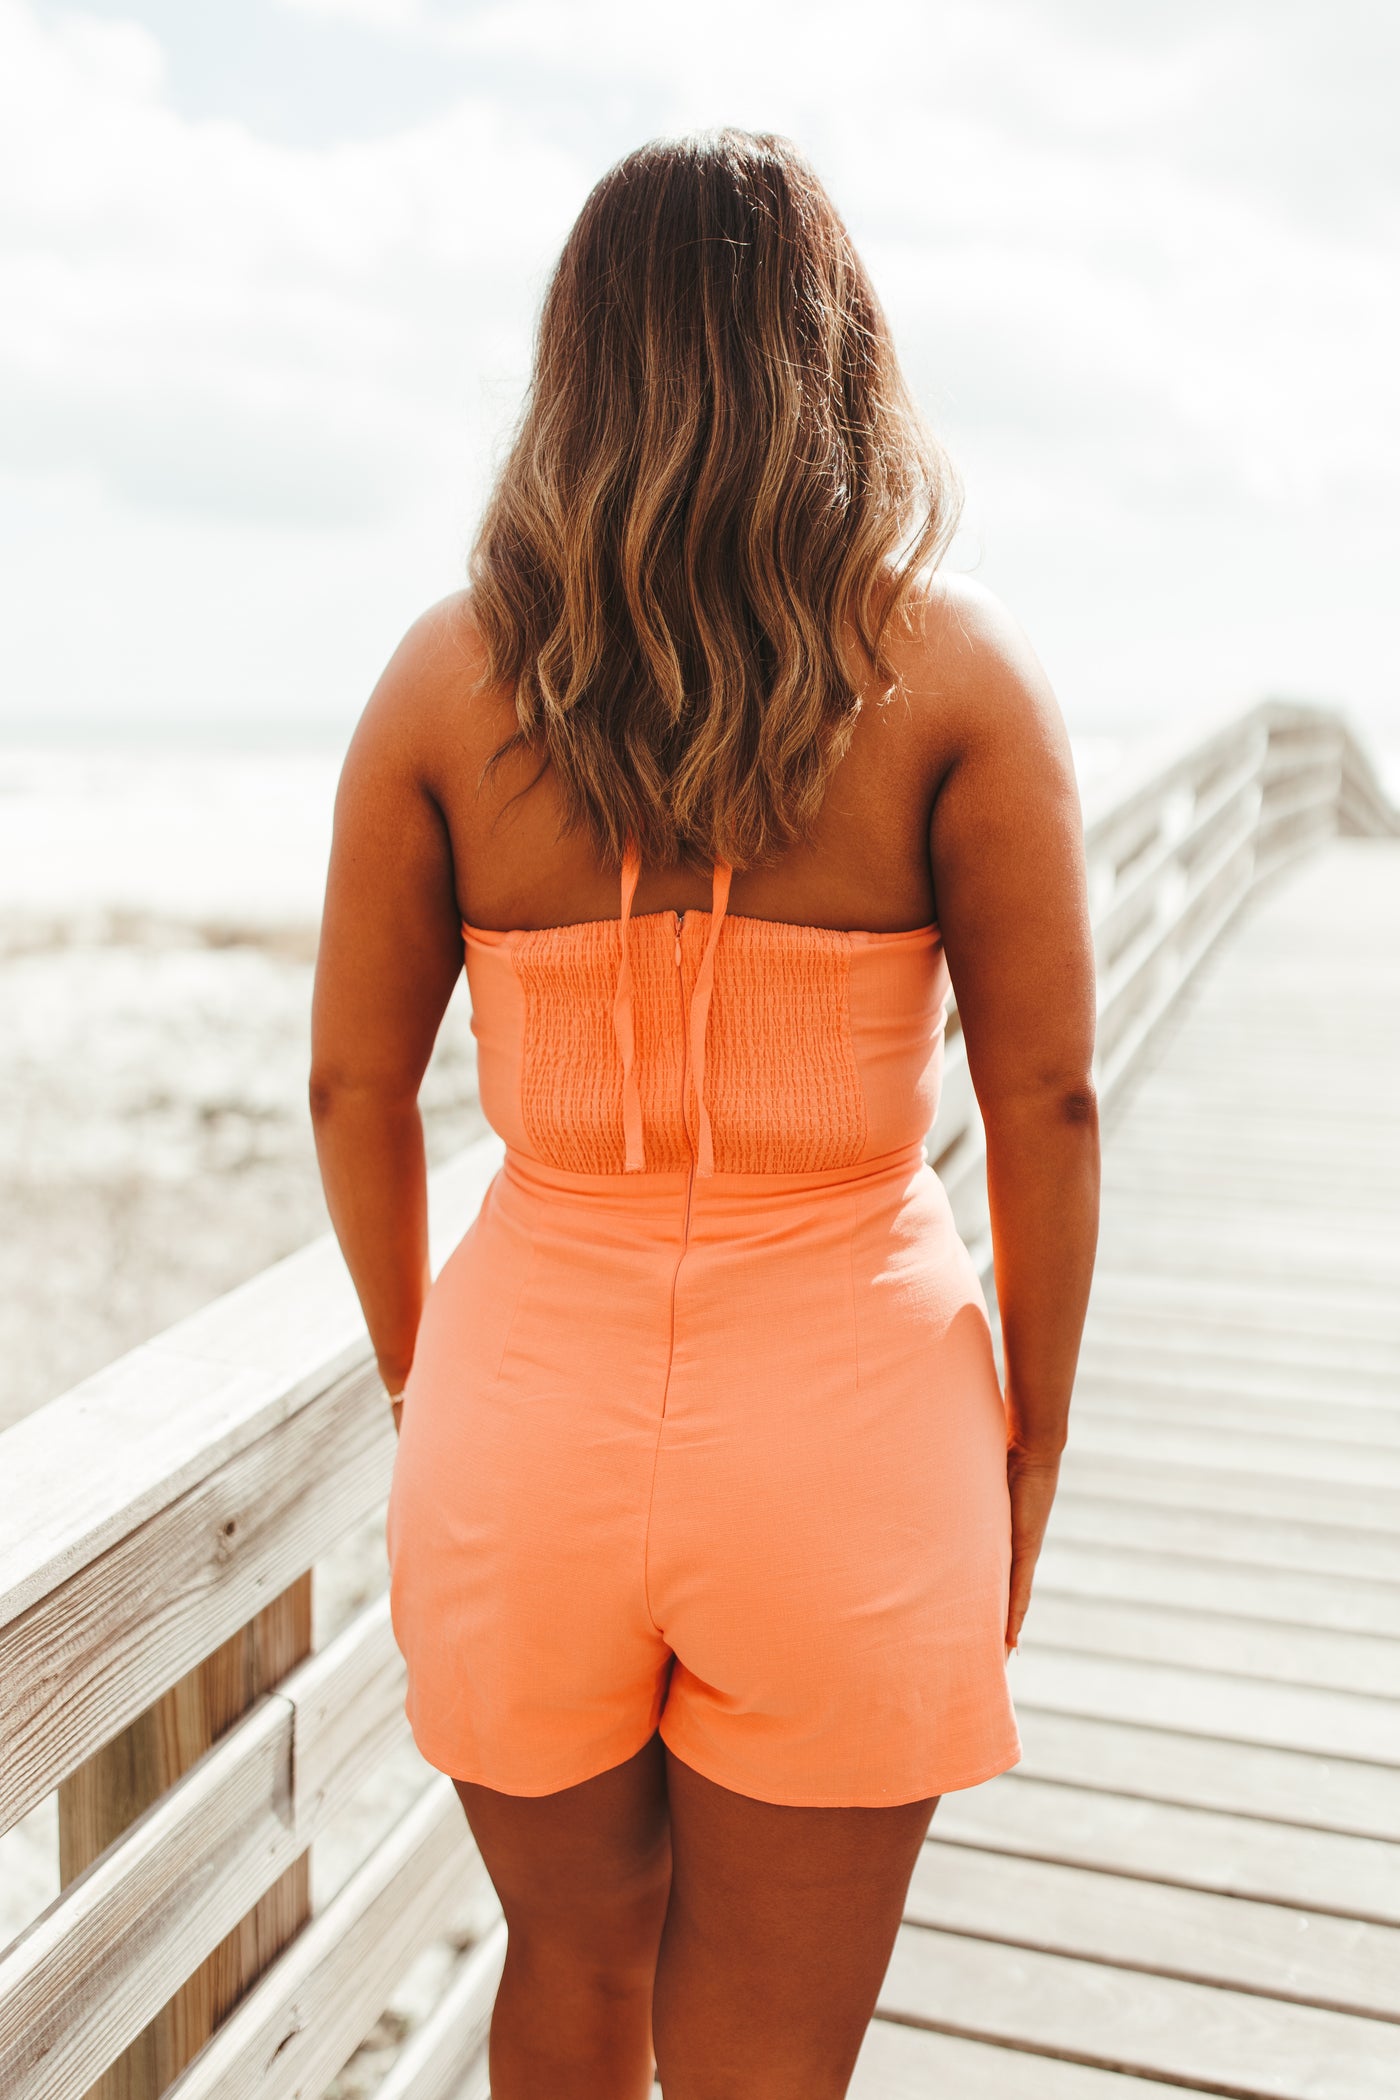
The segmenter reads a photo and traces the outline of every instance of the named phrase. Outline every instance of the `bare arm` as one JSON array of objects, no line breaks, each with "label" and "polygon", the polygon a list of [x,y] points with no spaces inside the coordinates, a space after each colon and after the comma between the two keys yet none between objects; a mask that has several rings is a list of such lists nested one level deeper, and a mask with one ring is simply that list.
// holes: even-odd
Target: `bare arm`
[{"label": "bare arm", "polygon": [[421,754],[424,683],[433,676],[434,613],[411,630],[381,679],[355,731],[341,773],[313,996],[310,1102],[319,1165],[331,1220],[361,1302],[381,1374],[391,1393],[399,1393],[407,1376],[429,1281],[426,1160],[417,1096],[442,1017],[463,963],[449,840],[439,809],[423,783]]},{"label": "bare arm", "polygon": [[937,795],[929,837],[939,915],[975,1090],[985,1126],[996,1293],[1003,1335],[1013,1530],[1013,1562],[1007,1642],[1018,1638],[1056,1485],[1096,1247],[1099,1188],[1098,1116],[1092,1073],[1095,991],[1080,808],[1067,733],[1045,675],[1015,623],[988,593],[957,583],[943,609],[937,654],[956,713],[955,752]]}]

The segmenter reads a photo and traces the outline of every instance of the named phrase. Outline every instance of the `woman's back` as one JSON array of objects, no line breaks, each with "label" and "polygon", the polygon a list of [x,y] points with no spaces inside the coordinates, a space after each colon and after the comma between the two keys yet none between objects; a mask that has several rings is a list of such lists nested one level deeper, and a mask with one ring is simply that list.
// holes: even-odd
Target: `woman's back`
[{"label": "woman's back", "polygon": [[[897,698],[885,699],[881,680],[870,679],[848,749],[834,768],[809,841],[789,848],[775,864],[735,873],[730,899],[733,913],[800,925],[882,932],[926,925],[937,917],[930,867],[930,824],[938,784],[956,750],[967,704],[966,675],[959,676],[960,609],[965,614],[974,588],[936,579],[915,612],[921,626],[888,644],[902,684]],[[483,783],[479,773],[516,720],[510,692],[479,689],[480,647],[466,592],[428,613],[401,680],[404,726],[450,837],[460,916],[470,924],[504,931],[618,916],[618,870],[602,867],[587,835],[560,836],[565,813],[558,785],[535,753],[518,749]],[[652,867],[642,863],[635,912],[706,910],[710,900],[709,874],[695,869]]]},{"label": "woman's back", "polygon": [[[723,879],[722,905],[692,869],[647,870],[635,855],[619,871],[599,871],[586,840],[562,838],[559,798],[526,761],[480,786],[461,729],[472,721],[485,750],[503,734],[501,709],[480,693],[463,692],[432,776],[458,868],[471,874],[458,888],[483,1108],[494,1128],[520,1153],[579,1171],[625,1171],[628,1108],[638,1120],[631,1165],[679,1169],[705,1153],[720,1172],[800,1172],[847,1165],[922,1139],[936,1114],[948,973],[933,912],[928,836],[937,760],[929,708],[865,706],[849,749],[836,768],[811,840],[770,867]],[[474,650],[468,602],[444,608],[469,668]],[[898,924],[900,899],[923,917]]]}]

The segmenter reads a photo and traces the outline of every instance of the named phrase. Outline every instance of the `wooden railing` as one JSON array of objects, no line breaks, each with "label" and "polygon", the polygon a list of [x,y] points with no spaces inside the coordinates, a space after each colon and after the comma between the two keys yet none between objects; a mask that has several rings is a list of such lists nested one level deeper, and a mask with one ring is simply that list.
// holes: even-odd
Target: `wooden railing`
[{"label": "wooden railing", "polygon": [[[1370,760],[1343,717],[1328,709],[1272,700],[1256,705],[1212,731],[1153,746],[1087,802],[1085,837],[1098,981],[1096,1080],[1103,1117],[1110,1120],[1140,1059],[1150,1053],[1186,985],[1216,939],[1246,902],[1275,873],[1332,833],[1400,835],[1400,814],[1390,805]],[[950,1016],[942,1099],[927,1149],[950,1195],[958,1226],[992,1291],[983,1132],[954,1008]]]},{"label": "wooden railing", "polygon": [[[58,1790],[62,1895],[0,1958],[0,2091],[7,2100],[71,2100],[82,2094],[276,2100],[322,2092],[376,2020],[400,1976],[484,1876],[448,1780],[428,1773],[414,1802],[322,1912],[310,1915],[306,1860],[318,1836],[405,1735],[402,1670],[381,1595],[320,1652],[310,1653],[310,1568],[384,1501],[394,1440],[356,1302],[334,1242],[327,1236],[147,1343],[0,1437],[0,1832]],[[1261,881],[1334,829],[1396,833],[1397,819],[1346,724],[1325,710],[1265,703],[1175,751],[1157,752],[1086,817],[1101,992],[1099,1087],[1108,1112],[1210,945]],[[469,1948],[379,2091],[383,2100],[438,2100],[478,2066],[505,1944],[499,1920]],[[982,1131],[954,1013],[949,1034],[944,1100],[928,1147],[990,1285]],[[487,1138],[432,1176],[434,1268],[467,1228],[502,1154]]]}]

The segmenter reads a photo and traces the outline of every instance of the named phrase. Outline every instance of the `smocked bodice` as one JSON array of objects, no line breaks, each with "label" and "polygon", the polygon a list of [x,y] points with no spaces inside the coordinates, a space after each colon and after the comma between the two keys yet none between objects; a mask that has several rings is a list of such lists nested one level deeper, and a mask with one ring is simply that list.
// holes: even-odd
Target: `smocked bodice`
[{"label": "smocked bodice", "polygon": [[936,1113],[949,982],[937,926],[890,934],[838,931],[729,914],[729,868],[715,863],[711,911],[631,913],[640,861],[630,846],[622,870],[621,917],[545,929],[498,932],[463,924],[481,1100],[487,1119],[513,1152],[567,1172],[608,1175],[641,1172],[803,1174],[850,1167],[923,1141]]}]

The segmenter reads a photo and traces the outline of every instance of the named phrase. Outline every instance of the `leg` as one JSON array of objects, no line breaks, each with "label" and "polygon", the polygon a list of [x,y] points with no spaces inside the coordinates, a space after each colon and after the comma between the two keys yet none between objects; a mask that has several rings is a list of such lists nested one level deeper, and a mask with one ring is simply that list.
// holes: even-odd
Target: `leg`
[{"label": "leg", "polygon": [[489,2067],[492,2100],[645,2100],[652,2081],[651,2008],[654,1973],[671,1875],[663,1747],[655,1735],[641,1753],[588,1781],[546,1796],[525,1799],[461,1781],[456,1784],[472,1831],[502,1903],[508,1927],[508,1950],[491,2026]]},{"label": "leg", "polygon": [[805,1808],[764,1804],[710,1782],[667,1753],[673,1856],[672,1889],[656,1976],[654,2020],[659,2071],[667,2100],[842,2100],[888,1964],[913,1869],[937,1799],[884,1808]]}]

